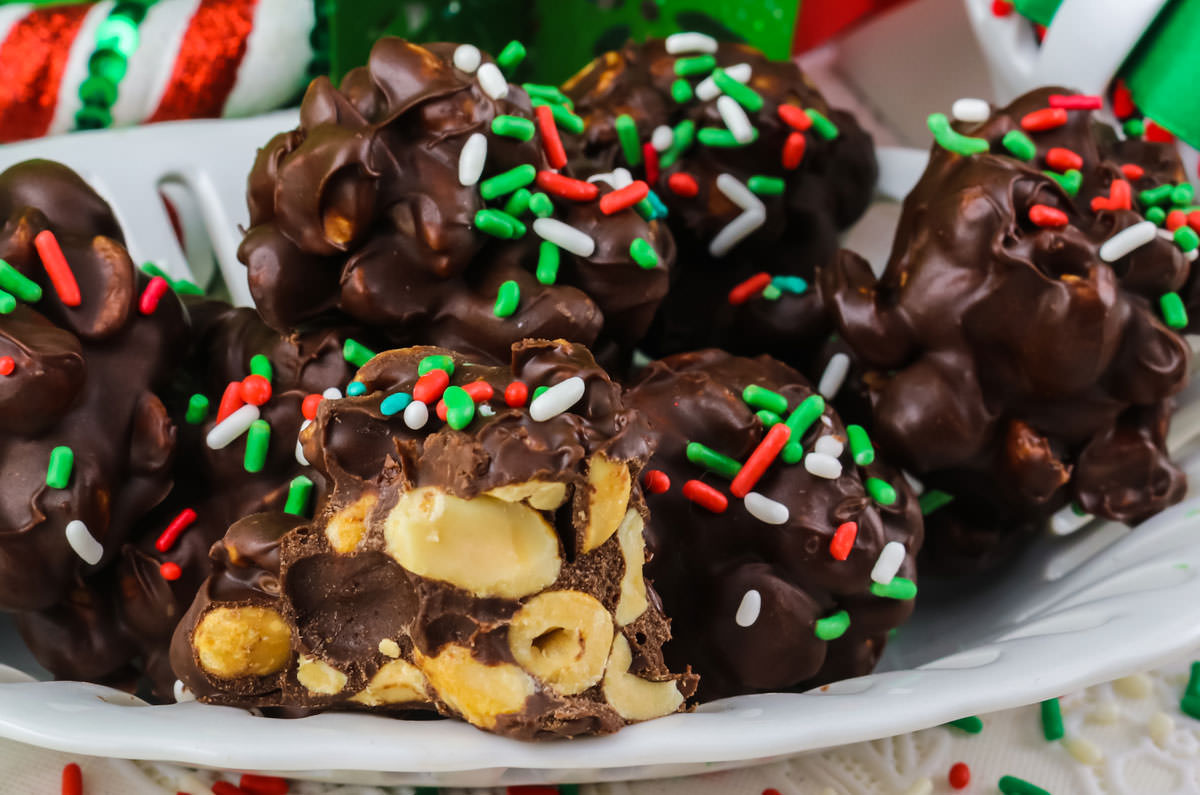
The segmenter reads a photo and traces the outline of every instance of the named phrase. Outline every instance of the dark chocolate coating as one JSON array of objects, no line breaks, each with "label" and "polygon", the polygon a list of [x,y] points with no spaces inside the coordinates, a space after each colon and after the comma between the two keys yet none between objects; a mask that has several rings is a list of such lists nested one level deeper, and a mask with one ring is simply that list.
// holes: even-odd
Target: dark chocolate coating
[{"label": "dark chocolate coating", "polygon": [[[349,72],[338,90],[324,77],[314,81],[303,99],[300,128],[276,136],[260,152],[247,186],[251,225],[240,250],[257,306],[267,323],[282,332],[339,318],[372,327],[396,345],[427,343],[448,346],[484,361],[505,362],[512,342],[529,337],[559,338],[628,351],[646,330],[665,291],[675,246],[664,226],[628,210],[605,216],[595,203],[554,199],[555,217],[585,232],[597,242],[594,254],[584,258],[562,250],[557,282],[545,286],[534,277],[540,241],[528,212],[521,217],[529,229],[519,240],[500,240],[474,227],[477,210],[504,207],[508,195],[486,203],[477,184],[464,187],[459,178],[459,155],[471,134],[486,135],[487,151],[482,181],[527,163],[540,171],[549,169],[539,133],[526,142],[491,132],[497,116],[533,119],[531,100],[520,87],[510,84],[506,98],[494,100],[481,90],[477,78],[452,66],[454,43],[419,45],[384,37],[374,47],[367,65]],[[513,315],[499,318],[493,311],[499,286],[510,279],[519,283],[521,302]],[[632,261],[629,245],[639,237],[651,242],[659,257],[659,265],[644,269]]]},{"label": "dark chocolate coating", "polygon": [[[64,597],[77,578],[98,568],[87,564],[68,545],[64,530],[71,521],[80,519],[105,550],[99,566],[109,564],[137,522],[169,492],[177,432],[159,395],[186,348],[186,318],[179,300],[169,291],[149,316],[139,312],[139,299],[151,279],[133,266],[110,208],[79,176],[59,163],[32,159],[0,173],[0,206],[5,218],[0,235],[0,258],[43,288],[41,299],[0,317],[0,355],[14,359],[13,373],[0,377],[0,465],[5,477],[0,493],[0,610],[46,609]],[[44,229],[53,231],[79,286],[82,300],[78,308],[64,305],[51,283],[33,241]],[[69,446],[74,454],[73,471],[65,489],[52,488],[45,482],[52,449]]]},{"label": "dark chocolate coating", "polygon": [[[914,603],[871,595],[871,572],[885,543],[896,540],[908,549],[898,575],[915,580],[915,560],[923,535],[919,506],[901,473],[878,460],[865,468],[855,466],[848,445],[841,456],[842,474],[833,480],[815,476],[802,463],[788,464],[777,458],[752,490],[787,507],[788,521],[777,526],[756,519],[729,491],[729,481],[687,460],[686,445],[695,441],[743,463],[764,437],[765,426],[743,399],[744,388],[753,384],[784,395],[791,410],[816,391],[799,372],[765,355],[751,360],[712,349],[670,356],[650,364],[626,394],[628,404],[645,415],[656,450],[646,469],[663,471],[670,479],[670,490],[645,497],[652,516],[646,528],[651,561],[646,571],[662,599],[675,639],[667,648],[668,664],[691,663],[701,677],[700,697],[710,699],[751,692],[809,688],[826,682],[870,673],[882,652],[890,630],[908,618]],[[695,478],[718,489],[730,499],[726,511],[717,514],[686,499],[681,488]],[[847,440],[838,414],[828,407],[801,439],[807,454],[822,435]],[[850,613],[849,630],[839,638],[827,642],[814,635],[815,622],[842,609]],[[839,525],[853,521],[859,526],[854,544],[846,560],[837,560],[830,554],[830,542]],[[882,478],[895,488],[898,498],[890,507],[874,501],[864,489],[866,477]],[[751,626],[740,626],[734,618],[745,594],[754,589],[761,597],[761,612]]]},{"label": "dark chocolate coating", "polygon": [[[1183,497],[1184,475],[1168,458],[1164,444],[1172,397],[1187,380],[1188,349],[1179,334],[1165,326],[1157,303],[1163,294],[1182,289],[1190,268],[1187,258],[1173,242],[1160,236],[1111,263],[1099,258],[1100,245],[1119,231],[1144,219],[1136,209],[1092,209],[1093,199],[1108,196],[1122,161],[1149,145],[1121,145],[1085,111],[1069,111],[1065,126],[1030,134],[1038,153],[1029,164],[1011,155],[1000,141],[1028,113],[1048,107],[1048,95],[1071,91],[1049,87],[1028,93],[980,124],[958,124],[960,133],[989,141],[990,152],[964,157],[934,144],[928,168],[906,201],[886,272],[877,280],[863,260],[846,251],[822,275],[822,288],[839,333],[860,364],[878,446],[927,485],[953,494],[954,502],[929,516],[927,552],[940,569],[958,572],[992,564],[1010,555],[1049,514],[1070,502],[1101,516],[1135,524]],[[1050,147],[1067,147],[1083,158],[1082,186],[1074,199],[1041,170]],[[1068,224],[1060,228],[1035,226],[1028,213],[1036,203],[1065,212]]]},{"label": "dark chocolate coating", "polygon": [[[562,693],[538,678],[518,704],[479,717],[453,689],[465,680],[435,674],[438,659],[461,652],[480,673],[524,677],[507,636],[515,614],[550,593],[569,592],[586,597],[632,648],[631,673],[678,688],[679,702],[695,690],[695,676],[669,674],[660,649],[671,633],[654,594],[643,589],[644,607],[623,616],[627,550],[622,544],[635,543],[638,571],[645,560],[640,529],[644,507],[635,479],[650,451],[639,415],[622,407],[621,392],[583,347],[561,341],[525,341],[513,346],[511,367],[485,367],[446,349],[422,347],[384,352],[367,363],[355,378],[367,386],[365,395],[322,403],[314,426],[302,434],[307,457],[330,485],[312,523],[297,522],[275,514],[259,514],[236,523],[212,552],[214,571],[174,635],[170,659],[179,678],[204,702],[242,706],[300,709],[423,710],[464,717],[491,731],[525,739],[614,732],[631,720],[609,704],[604,686],[597,682],[575,693]],[[392,535],[403,531],[415,499],[421,516],[441,516],[440,499],[513,511],[544,524],[555,540],[560,568],[544,584],[525,588],[517,595],[481,590],[466,582],[404,567],[404,546]],[[455,431],[434,416],[420,429],[409,428],[403,413],[383,414],[383,399],[397,390],[412,394],[421,360],[429,355],[449,355],[455,364],[451,385],[487,382],[495,393],[467,426]],[[205,628],[247,608],[270,610],[288,626],[290,654],[276,666],[229,677],[206,663]],[[532,389],[576,376],[585,382],[584,397],[561,414],[535,422],[528,403],[508,407],[503,391],[516,378]],[[591,544],[588,531],[611,503],[591,500],[602,457],[625,483],[616,497],[628,503],[615,516],[633,529],[632,542],[615,527]],[[421,680],[421,694],[377,699],[379,677],[398,664]],[[543,504],[533,497],[501,496],[504,489],[533,482],[558,489],[558,497]],[[315,665],[336,670],[342,681],[331,692],[312,687],[305,670]],[[420,538],[450,539],[472,520],[464,518]],[[507,552],[478,565],[504,566]],[[492,523],[487,513],[473,521]]]},{"label": "dark chocolate coating", "polygon": [[[748,85],[764,99],[760,110],[747,113],[759,136],[747,145],[728,148],[707,146],[697,140],[650,185],[670,209],[667,221],[679,250],[669,293],[643,346],[656,355],[713,346],[750,355],[820,339],[827,328],[820,299],[812,289],[785,302],[757,301],[753,309],[728,303],[729,290],[754,274],[795,275],[812,282],[815,266],[825,263],[837,249],[837,232],[854,222],[868,206],[877,174],[872,140],[849,113],[831,107],[800,69],[790,61],[770,61],[758,51],[744,44],[720,43],[714,57],[720,68],[747,63],[752,71]],[[654,39],[600,55],[563,86],[587,125],[582,141],[571,139],[573,163],[606,169],[627,165],[613,122],[620,113],[632,116],[641,141],[649,141],[654,128],[689,121],[699,128],[727,129],[714,100],[676,103],[671,92],[678,57],[667,53],[662,39]],[[766,211],[766,222],[723,256],[714,256],[708,247],[716,234],[743,212],[715,186],[720,174],[730,174],[744,184],[755,174],[781,178],[786,182],[782,195],[760,195]],[[828,141],[811,128],[802,133],[806,148],[799,166],[789,171],[780,160],[785,141],[794,130],[777,115],[781,103],[821,112],[838,128],[838,136]],[[667,185],[671,175],[684,172],[695,179],[699,192],[693,197],[679,196]],[[704,75],[686,78],[694,89]],[[644,165],[634,169],[636,177],[644,176]]]}]

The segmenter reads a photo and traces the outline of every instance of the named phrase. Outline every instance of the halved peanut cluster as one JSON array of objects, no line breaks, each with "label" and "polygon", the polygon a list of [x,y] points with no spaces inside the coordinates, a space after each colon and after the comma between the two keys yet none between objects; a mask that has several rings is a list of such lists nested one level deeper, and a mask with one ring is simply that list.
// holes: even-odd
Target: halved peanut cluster
[{"label": "halved peanut cluster", "polygon": [[214,573],[176,633],[172,662],[186,685],[205,701],[244,706],[436,710],[498,733],[521,737],[602,733],[678,710],[696,687],[694,675],[669,673],[660,648],[669,637],[668,623],[644,580],[643,503],[637,477],[649,453],[641,420],[621,404],[620,391],[581,345],[528,340],[513,347],[513,368],[482,367],[440,348],[413,348],[382,353],[358,371],[359,395],[322,403],[315,423],[302,435],[305,455],[331,484],[314,521],[272,514],[253,515],[235,524],[213,552]]}]

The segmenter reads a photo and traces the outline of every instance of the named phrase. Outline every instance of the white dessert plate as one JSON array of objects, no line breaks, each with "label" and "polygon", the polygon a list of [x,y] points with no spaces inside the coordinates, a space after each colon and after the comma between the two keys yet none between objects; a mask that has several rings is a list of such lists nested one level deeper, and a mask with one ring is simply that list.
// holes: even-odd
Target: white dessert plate
[{"label": "white dessert plate", "polygon": [[[969,715],[1025,705],[1156,665],[1200,646],[1200,498],[1191,498],[1132,531],[1116,523],[1095,523],[1069,536],[1045,536],[1011,567],[963,588],[922,579],[915,615],[890,643],[878,673],[808,692],[737,697],[625,729],[610,737],[529,744],[493,736],[456,721],[403,721],[358,714],[324,714],[296,720],[267,719],[241,710],[190,703],[154,707],[112,689],[84,683],[36,681],[37,670],[6,618],[0,622],[0,737],[78,754],[174,762],[192,766],[267,771],[299,778],[378,785],[410,784],[476,786],[628,780],[697,773],[767,762],[800,752],[914,731]],[[241,186],[255,147],[295,121],[288,113],[244,122],[183,123],[129,131],[87,134],[0,148],[0,169],[29,156],[59,158],[90,178],[114,205],[128,230],[136,261],[152,259],[174,276],[190,276],[185,256],[169,231],[154,189],[168,177],[185,202],[194,201],[234,300],[246,302],[245,279],[233,256],[244,211]],[[849,234],[847,244],[877,263],[886,255],[896,207],[883,201]],[[1194,482],[1200,479],[1200,445],[1186,443],[1200,415],[1200,385],[1192,384],[1181,400],[1173,447]],[[924,165],[924,152],[883,150],[882,191],[893,197],[904,195]],[[207,249],[188,244],[194,260]]]}]

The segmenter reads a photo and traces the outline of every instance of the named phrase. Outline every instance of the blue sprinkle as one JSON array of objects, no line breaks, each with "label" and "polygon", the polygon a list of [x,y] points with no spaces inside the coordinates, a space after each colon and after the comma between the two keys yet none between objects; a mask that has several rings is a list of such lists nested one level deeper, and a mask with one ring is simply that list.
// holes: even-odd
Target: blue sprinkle
[{"label": "blue sprinkle", "polygon": [[365,394],[367,390],[365,383],[358,381],[352,381],[347,385],[346,394],[349,396],[357,396]]},{"label": "blue sprinkle", "polygon": [[668,216],[668,208],[654,190],[649,190],[647,197],[651,204],[654,210],[653,218],[664,218]]},{"label": "blue sprinkle", "polygon": [[808,287],[807,281],[801,277],[795,276],[791,276],[779,275],[772,278],[772,284],[784,292],[796,294],[802,294],[807,291]]},{"label": "blue sprinkle", "polygon": [[412,396],[408,393],[400,392],[390,394],[384,398],[380,405],[380,411],[385,416],[392,416],[404,410],[412,401]]}]

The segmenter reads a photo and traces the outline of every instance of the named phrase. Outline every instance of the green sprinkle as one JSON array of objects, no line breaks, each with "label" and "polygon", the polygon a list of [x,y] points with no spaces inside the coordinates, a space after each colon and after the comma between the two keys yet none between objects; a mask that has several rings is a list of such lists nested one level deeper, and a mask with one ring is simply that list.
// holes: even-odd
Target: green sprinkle
[{"label": "green sprinkle", "polygon": [[266,355],[261,354],[257,354],[251,357],[249,364],[249,370],[251,374],[257,375],[261,376],[269,381],[273,379],[273,367],[270,360]]},{"label": "green sprinkle", "polygon": [[784,420],[781,415],[766,409],[762,409],[756,412],[756,416],[761,421],[765,428],[770,428]]},{"label": "green sprinkle", "polygon": [[1171,192],[1170,201],[1173,206],[1177,206],[1190,205],[1194,199],[1194,189],[1191,184],[1186,182],[1175,186]]},{"label": "green sprinkle", "polygon": [[490,129],[494,134],[515,139],[526,142],[532,139],[535,133],[535,126],[533,121],[524,118],[508,115],[499,115],[494,118]]},{"label": "green sprinkle", "polygon": [[917,586],[912,580],[897,576],[886,586],[877,582],[872,582],[870,590],[873,595],[883,598],[889,598],[903,601],[915,598],[917,591]]},{"label": "green sprinkle", "polygon": [[634,239],[630,246],[630,256],[641,268],[648,269],[656,267],[659,263],[659,257],[652,244],[643,238],[639,237]]},{"label": "green sprinkle", "polygon": [[452,429],[461,430],[472,422],[475,412],[475,404],[469,393],[459,386],[449,386],[444,392],[442,398],[446,405],[447,423]]},{"label": "green sprinkle", "polygon": [[978,716],[968,716],[963,718],[948,722],[944,725],[956,728],[970,734],[979,734],[983,728],[983,722]]},{"label": "green sprinkle", "polygon": [[496,63],[504,70],[511,70],[520,64],[526,56],[526,49],[522,43],[516,40],[512,40],[504,47],[496,58]]},{"label": "green sprinkle", "polygon": [[343,356],[345,360],[356,367],[363,367],[369,360],[375,356],[375,352],[353,339],[347,338],[344,343],[343,350]]},{"label": "green sprinkle", "polygon": [[686,456],[689,461],[715,473],[731,479],[736,476],[741,467],[739,462],[714,450],[698,442],[688,442],[686,449]]},{"label": "green sprinkle", "polygon": [[802,294],[806,292],[808,288],[808,284],[806,280],[801,277],[780,275],[772,278],[772,284],[784,292],[795,294]]},{"label": "green sprinkle", "polygon": [[875,452],[865,429],[861,425],[851,424],[846,427],[849,447],[854,461],[859,466],[868,466],[875,461]]},{"label": "green sprinkle", "polygon": [[488,208],[477,211],[474,221],[479,230],[487,234],[504,239],[518,238],[524,235],[526,231],[525,225],[515,218],[504,212],[493,208]]},{"label": "green sprinkle", "polygon": [[653,219],[655,215],[653,206],[647,197],[633,206],[635,210],[643,219],[648,221]]},{"label": "green sprinkle", "polygon": [[671,86],[671,95],[675,102],[681,104],[688,102],[693,98],[694,94],[692,87],[686,79],[680,78],[674,81]]},{"label": "green sprinkle", "polygon": [[357,380],[353,380],[348,385],[346,391],[346,395],[351,397],[360,396],[366,394],[367,389],[365,383]]},{"label": "green sprinkle", "polygon": [[15,310],[17,303],[16,297],[4,291],[0,290],[0,314],[10,314]]},{"label": "green sprinkle", "polygon": [[1188,324],[1188,316],[1181,297],[1175,292],[1170,292],[1160,296],[1160,306],[1165,323],[1172,329],[1184,329]]},{"label": "green sprinkle", "polygon": [[1044,174],[1057,182],[1068,195],[1072,197],[1076,196],[1082,184],[1082,175],[1080,171],[1076,169],[1071,169],[1061,174],[1048,170],[1043,171]]},{"label": "green sprinkle", "polygon": [[72,448],[65,446],[55,446],[51,452],[45,482],[48,487],[58,489],[65,489],[69,482],[73,470],[74,456]]},{"label": "green sprinkle", "polygon": [[1040,708],[1043,733],[1046,740],[1052,742],[1060,739],[1065,735],[1060,704],[1056,697],[1042,702]]},{"label": "green sprinkle", "polygon": [[782,292],[779,287],[778,287],[773,284],[769,284],[764,289],[761,295],[764,299],[772,301],[778,300],[782,296]]},{"label": "green sprinkle", "polygon": [[1036,155],[1036,146],[1029,136],[1019,130],[1011,130],[1002,137],[1002,145],[1015,157],[1024,161],[1032,161]]},{"label": "green sprinkle", "polygon": [[641,163],[642,157],[639,137],[634,119],[629,114],[621,114],[616,117],[614,124],[625,159],[629,165],[636,166]]},{"label": "green sprinkle", "polygon": [[686,77],[701,75],[706,75],[716,67],[716,58],[710,54],[701,55],[677,59],[674,64],[674,71],[677,76]]},{"label": "green sprinkle", "polygon": [[14,294],[16,298],[27,303],[36,303],[42,298],[42,288],[4,260],[0,259],[0,288]]},{"label": "green sprinkle", "polygon": [[664,169],[673,165],[680,155],[690,148],[694,142],[696,134],[695,123],[689,118],[677,124],[673,129],[673,139],[671,147],[659,155],[660,167]]},{"label": "green sprinkle", "polygon": [[393,416],[406,409],[413,399],[411,394],[404,392],[396,392],[388,395],[381,401],[379,409],[381,414],[387,417]]},{"label": "green sprinkle", "polygon": [[1176,229],[1174,233],[1174,242],[1185,252],[1189,252],[1195,250],[1200,244],[1200,235],[1189,226],[1185,225]]},{"label": "green sprinkle", "polygon": [[531,98],[536,98],[546,100],[548,105],[554,103],[565,105],[570,108],[573,104],[569,97],[562,92],[558,87],[552,85],[528,83],[523,83],[522,87]]},{"label": "green sprinkle", "polygon": [[532,195],[528,189],[521,188],[513,192],[503,209],[504,212],[514,217],[518,217],[524,214],[529,208],[530,202]]},{"label": "green sprinkle", "polygon": [[815,634],[818,639],[825,641],[831,641],[841,637],[848,630],[850,623],[849,613],[843,609],[831,615],[820,619],[815,622]]},{"label": "green sprinkle", "polygon": [[1166,216],[1166,211],[1159,207],[1152,207],[1145,211],[1145,217],[1160,227],[1164,224]]},{"label": "green sprinkle", "polygon": [[180,279],[171,283],[172,290],[180,295],[189,295],[202,296],[205,294],[203,289],[194,283],[185,279]]},{"label": "green sprinkle", "polygon": [[247,434],[246,450],[244,456],[244,468],[246,472],[255,473],[262,471],[265,463],[269,446],[271,429],[269,424],[266,420],[258,419],[251,424]]},{"label": "green sprinkle", "polygon": [[1123,128],[1124,133],[1128,137],[1136,138],[1141,137],[1144,133],[1144,124],[1142,120],[1138,119],[1130,119],[1124,123]]},{"label": "green sprinkle", "polygon": [[728,129],[712,127],[699,129],[696,136],[702,145],[717,148],[732,148],[745,146],[757,140],[759,134],[756,128],[748,141],[740,141],[735,138],[733,133]]},{"label": "green sprinkle", "polygon": [[794,441],[788,441],[782,449],[780,456],[783,462],[787,464],[795,464],[799,462],[803,459],[804,452],[801,443]]},{"label": "green sprinkle", "polygon": [[790,443],[796,443],[798,447],[801,440],[815,421],[821,416],[825,409],[825,402],[822,396],[813,394],[803,400],[799,405],[788,417],[786,421],[787,426],[791,429]]},{"label": "green sprinkle", "polygon": [[1170,183],[1153,188],[1141,191],[1138,196],[1139,202],[1145,206],[1156,206],[1165,204],[1170,200],[1170,196],[1174,188]]},{"label": "green sprinkle", "polygon": [[931,489],[924,492],[918,500],[921,511],[923,515],[929,515],[954,500],[953,496],[943,491],[935,489]]},{"label": "green sprinkle", "polygon": [[157,276],[165,279],[169,281],[169,275],[153,262],[145,262],[139,267],[142,271],[152,278]]},{"label": "green sprinkle", "polygon": [[838,137],[839,133],[838,127],[822,113],[812,108],[806,108],[805,112],[812,122],[813,128],[818,134],[822,138],[826,140],[832,140]]},{"label": "green sprinkle", "polygon": [[751,112],[758,112],[763,106],[763,99],[758,93],[748,86],[741,83],[727,74],[724,69],[718,68],[713,70],[712,77],[718,88],[744,108]]},{"label": "green sprinkle", "polygon": [[529,204],[529,209],[539,218],[549,217],[553,215],[554,211],[553,203],[547,194],[540,192],[532,193]]},{"label": "green sprinkle", "polygon": [[185,416],[185,422],[189,424],[200,424],[206,419],[209,408],[209,401],[207,397],[198,393],[192,395],[189,400]]},{"label": "green sprinkle", "polygon": [[753,407],[769,410],[777,415],[782,415],[787,411],[788,401],[786,397],[779,393],[753,384],[744,388],[742,395],[744,402]]},{"label": "green sprinkle", "polygon": [[1003,795],[1051,795],[1048,791],[1029,782],[1013,776],[1007,775],[1001,777],[998,783],[998,787]]},{"label": "green sprinkle", "polygon": [[1183,697],[1180,702],[1180,708],[1182,712],[1195,719],[1200,720],[1200,696],[1188,694]]},{"label": "green sprinkle", "polygon": [[1185,690],[1185,695],[1194,696],[1200,696],[1200,661],[1193,661],[1190,666],[1189,678]]},{"label": "green sprinkle", "polygon": [[479,184],[481,196],[486,200],[491,200],[528,185],[535,180],[537,171],[533,164],[523,164],[514,168],[483,181]]},{"label": "green sprinkle", "polygon": [[290,484],[284,512],[290,514],[298,516],[306,516],[314,485],[312,480],[301,474],[293,479]]},{"label": "green sprinkle", "polygon": [[869,494],[878,502],[883,505],[888,506],[894,504],[897,499],[897,494],[894,488],[890,484],[883,480],[871,477],[866,479],[865,485]]},{"label": "green sprinkle", "polygon": [[422,376],[435,369],[442,370],[449,375],[453,375],[455,371],[455,366],[452,356],[441,354],[436,354],[423,357],[418,364],[418,376]]},{"label": "green sprinkle", "polygon": [[583,119],[574,113],[567,106],[556,104],[550,104],[552,114],[557,125],[571,134],[581,134],[585,128],[585,123]]},{"label": "green sprinkle", "polygon": [[785,188],[785,181],[781,178],[773,177],[762,175],[754,175],[749,177],[746,184],[749,190],[756,194],[763,195],[779,195],[783,193]]},{"label": "green sprinkle", "polygon": [[988,151],[990,147],[987,140],[965,136],[952,129],[948,118],[943,113],[933,113],[927,119],[927,126],[933,134],[938,144],[948,151],[964,156],[968,156]]},{"label": "green sprinkle", "polygon": [[549,389],[549,387],[545,385],[538,387],[534,389],[531,400],[535,399]]},{"label": "green sprinkle", "polygon": [[499,317],[509,317],[516,311],[520,300],[520,288],[517,282],[513,280],[507,280],[500,285],[494,307],[494,314]]},{"label": "green sprinkle", "polygon": [[539,254],[536,269],[536,277],[539,283],[546,285],[553,285],[556,280],[560,262],[560,252],[558,246],[549,241],[543,240],[539,247]]}]

